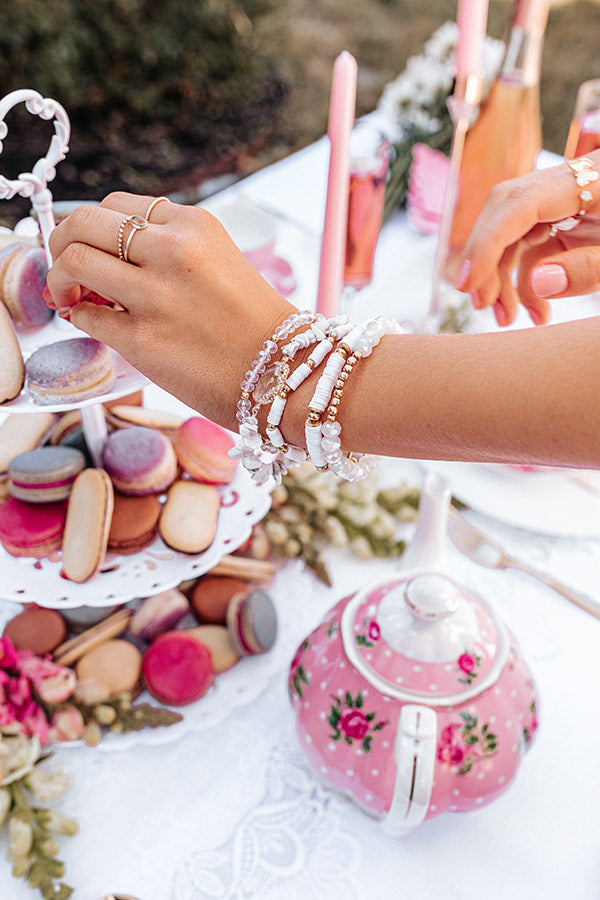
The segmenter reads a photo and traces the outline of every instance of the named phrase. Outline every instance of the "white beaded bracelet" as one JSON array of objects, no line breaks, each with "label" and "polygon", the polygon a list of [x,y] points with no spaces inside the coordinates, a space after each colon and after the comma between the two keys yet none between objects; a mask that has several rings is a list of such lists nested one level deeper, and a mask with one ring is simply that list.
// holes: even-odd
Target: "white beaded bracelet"
[{"label": "white beaded bracelet", "polygon": [[341,447],[341,424],[336,420],[345,384],[358,360],[369,356],[385,334],[403,334],[403,329],[396,320],[383,317],[378,317],[367,322],[355,342],[354,352],[348,355],[340,373],[340,377],[333,387],[332,394],[325,421],[320,426],[320,457],[323,461],[322,465],[346,480],[353,482],[364,478],[376,466],[376,457],[371,455],[355,456],[351,454],[344,456]]}]

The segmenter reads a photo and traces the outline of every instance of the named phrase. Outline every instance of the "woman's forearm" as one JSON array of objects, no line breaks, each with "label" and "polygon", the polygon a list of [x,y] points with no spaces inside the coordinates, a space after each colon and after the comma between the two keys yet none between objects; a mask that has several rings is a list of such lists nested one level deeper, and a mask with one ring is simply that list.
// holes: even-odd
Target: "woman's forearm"
[{"label": "woman's forearm", "polygon": [[[342,440],[344,448],[398,457],[532,463],[592,467],[600,466],[600,317],[542,328],[490,334],[458,335],[410,335],[386,337],[368,359],[359,361],[345,387],[338,418],[343,427]],[[308,381],[290,398],[282,426],[288,440],[302,444],[306,410],[315,385]]]}]

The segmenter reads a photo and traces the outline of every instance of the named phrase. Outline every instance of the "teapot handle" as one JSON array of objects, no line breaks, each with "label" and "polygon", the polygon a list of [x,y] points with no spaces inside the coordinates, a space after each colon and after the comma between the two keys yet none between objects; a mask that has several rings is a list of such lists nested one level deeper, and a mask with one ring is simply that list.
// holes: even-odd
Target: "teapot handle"
[{"label": "teapot handle", "polygon": [[401,710],[395,742],[396,778],[391,805],[381,824],[384,830],[394,836],[402,836],[423,821],[428,810],[432,791],[436,755],[437,733],[437,716],[434,710],[426,706],[414,704],[405,704]]}]

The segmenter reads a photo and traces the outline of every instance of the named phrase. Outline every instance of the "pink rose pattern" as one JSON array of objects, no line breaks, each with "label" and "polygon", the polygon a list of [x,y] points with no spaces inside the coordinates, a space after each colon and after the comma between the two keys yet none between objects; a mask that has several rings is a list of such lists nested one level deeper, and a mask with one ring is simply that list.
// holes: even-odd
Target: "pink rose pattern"
[{"label": "pink rose pattern", "polygon": [[296,652],[291,664],[290,669],[289,683],[290,695],[293,696],[292,691],[294,691],[299,698],[303,699],[304,688],[309,686],[310,682],[305,669],[302,663],[303,654],[308,650],[310,644],[307,638],[300,646]]},{"label": "pink rose pattern", "polygon": [[478,718],[466,712],[460,713],[463,723],[451,723],[443,728],[440,733],[437,754],[438,759],[444,767],[448,768],[452,766],[458,767],[458,775],[466,775],[477,763],[496,755],[498,743],[496,734],[491,731],[488,723],[479,724]]},{"label": "pink rose pattern", "polygon": [[75,688],[76,680],[75,673],[70,669],[56,664],[50,660],[38,657],[30,651],[17,651],[7,635],[0,637],[0,726],[18,723],[22,732],[29,737],[37,735],[42,744],[48,744],[50,727],[49,722],[52,712],[45,708],[45,703],[61,702],[71,696]]},{"label": "pink rose pattern", "polygon": [[388,723],[387,719],[375,722],[378,714],[374,711],[366,713],[363,710],[364,699],[361,692],[357,693],[355,698],[348,690],[344,696],[343,700],[338,697],[332,697],[332,703],[327,720],[332,729],[331,739],[335,741],[344,741],[351,746],[356,741],[360,742],[362,751],[366,756],[370,753],[373,734],[383,729]]},{"label": "pink rose pattern", "polygon": [[481,657],[473,651],[470,652],[466,651],[458,657],[456,671],[460,674],[457,679],[460,683],[469,685],[472,684],[477,675],[476,669],[481,665]]},{"label": "pink rose pattern", "polygon": [[376,621],[365,619],[363,622],[363,632],[359,632],[355,638],[357,645],[369,648],[374,647],[374,643],[379,640],[381,634],[380,627]]}]

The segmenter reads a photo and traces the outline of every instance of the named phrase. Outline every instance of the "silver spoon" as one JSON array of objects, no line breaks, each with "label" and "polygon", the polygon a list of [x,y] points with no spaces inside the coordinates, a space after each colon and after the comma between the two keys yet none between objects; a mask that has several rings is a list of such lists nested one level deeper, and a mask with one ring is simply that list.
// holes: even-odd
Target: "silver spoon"
[{"label": "silver spoon", "polygon": [[565,585],[553,577],[511,556],[493,539],[485,535],[472,525],[455,509],[451,506],[448,521],[448,534],[453,544],[464,554],[473,561],[483,566],[494,569],[513,568],[523,571],[536,578],[594,617],[600,620],[600,602],[589,596]]}]

